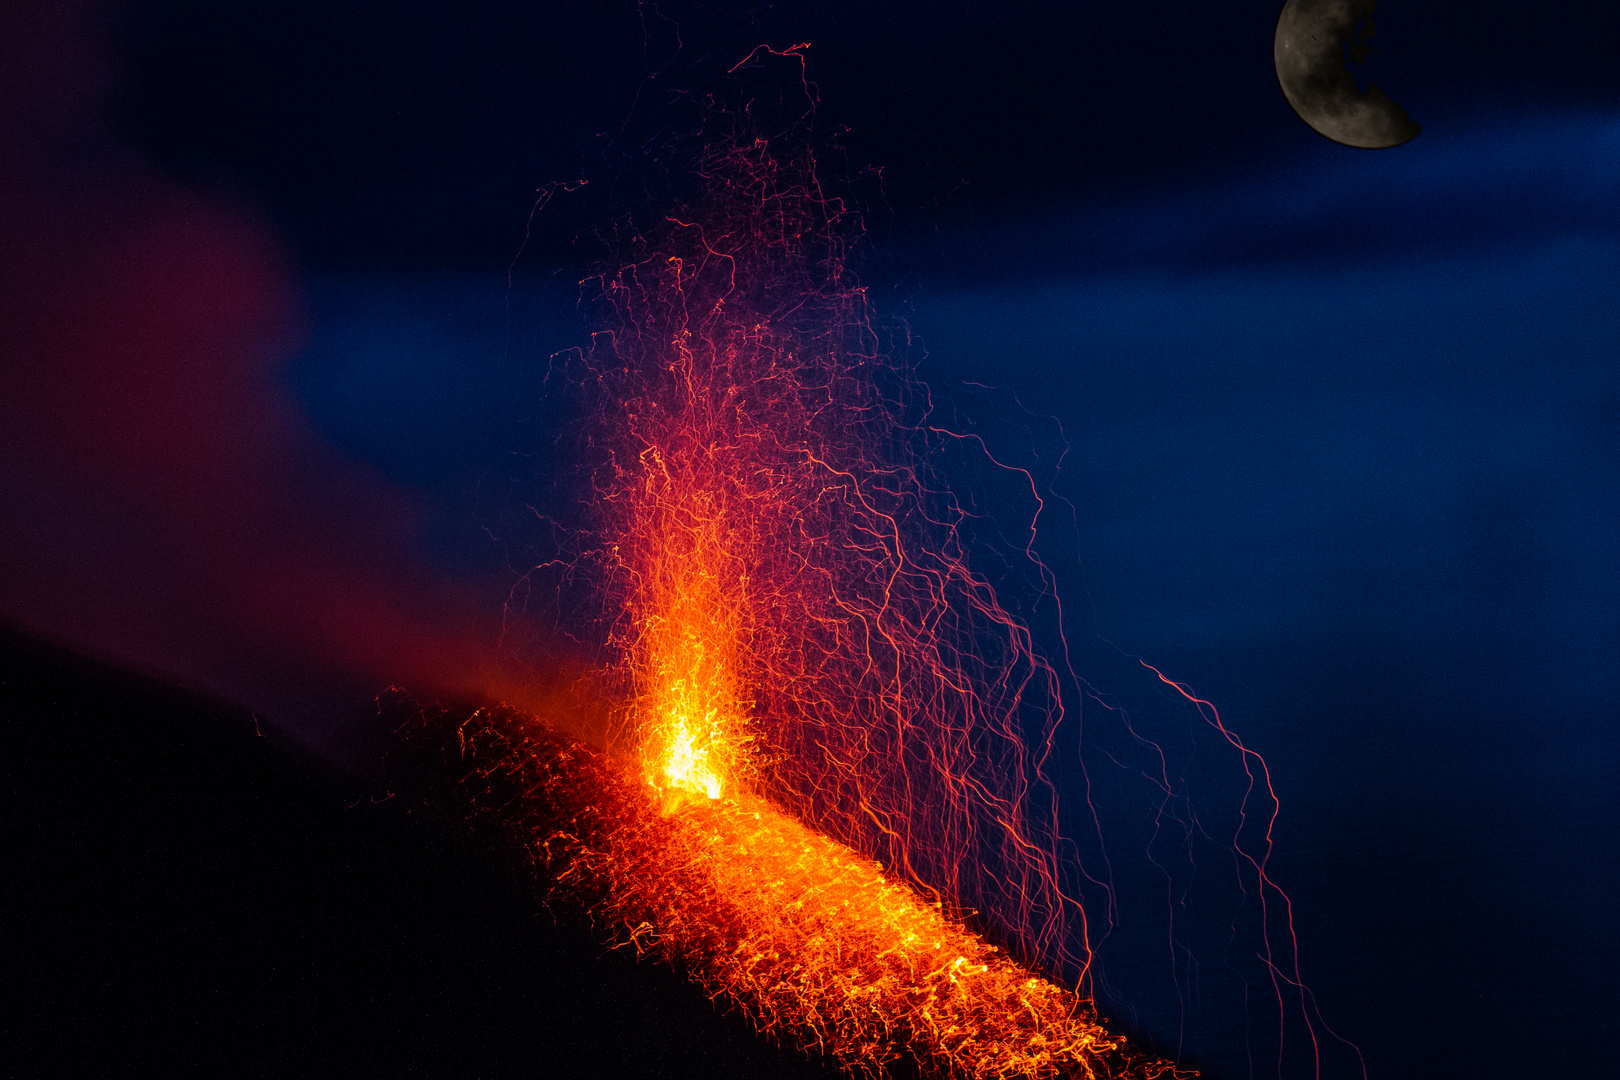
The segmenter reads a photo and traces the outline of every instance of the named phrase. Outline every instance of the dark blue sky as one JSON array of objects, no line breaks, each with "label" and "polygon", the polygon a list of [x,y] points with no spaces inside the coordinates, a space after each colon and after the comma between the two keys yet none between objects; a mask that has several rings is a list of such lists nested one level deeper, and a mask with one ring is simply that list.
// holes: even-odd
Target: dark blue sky
[{"label": "dark blue sky", "polygon": [[[1167,197],[1320,159],[1352,161],[1311,138],[1279,93],[1270,59],[1277,4],[1265,3],[1199,8],[1172,3],[987,5],[979,3],[770,4],[736,0],[715,4],[413,4],[173,1],[131,4],[118,31],[129,70],[120,99],[128,129],[172,167],[246,188],[272,208],[284,232],[310,262],[490,266],[510,257],[538,185],[589,173],[608,145],[631,153],[642,144],[661,86],[686,84],[757,45],[807,42],[825,128],[843,128],[853,168],[882,167],[894,226],[905,237],[1035,211],[1063,213],[1134,196]],[[1430,130],[1426,143],[1495,123],[1612,108],[1620,89],[1607,49],[1616,17],[1601,5],[1483,3],[1467,10],[1407,1],[1383,5],[1373,54],[1361,69]],[[1360,222],[1379,232],[1377,205]]]},{"label": "dark blue sky", "polygon": [[[1364,1048],[1373,1078],[1597,1075],[1611,1059],[1620,992],[1617,702],[1620,376],[1620,14],[1601,4],[1383,4],[1368,73],[1425,128],[1411,145],[1355,151],[1317,137],[1287,109],[1270,66],[1277,4],[666,4],[132,3],[99,23],[109,44],[112,134],[166,180],[242,209],[284,249],[304,328],[270,365],[339,466],[383,474],[426,521],[407,545],[447,579],[499,589],[501,553],[483,530],[536,420],[526,403],[549,352],[578,343],[583,327],[570,307],[570,240],[602,207],[584,200],[552,208],[507,287],[537,188],[555,180],[633,174],[669,91],[754,46],[806,42],[824,130],[840,130],[849,175],[880,165],[886,200],[873,208],[875,295],[921,335],[920,373],[948,397],[964,381],[1004,387],[1067,439],[1056,490],[1074,506],[1075,530],[1053,529],[1046,552],[1080,612],[1089,654],[1141,656],[1211,699],[1271,764],[1283,806],[1276,875],[1295,897],[1306,975],[1330,1024]],[[1247,1075],[1217,1049],[1211,1075]],[[1161,1003],[1135,1002],[1151,1027]]]}]

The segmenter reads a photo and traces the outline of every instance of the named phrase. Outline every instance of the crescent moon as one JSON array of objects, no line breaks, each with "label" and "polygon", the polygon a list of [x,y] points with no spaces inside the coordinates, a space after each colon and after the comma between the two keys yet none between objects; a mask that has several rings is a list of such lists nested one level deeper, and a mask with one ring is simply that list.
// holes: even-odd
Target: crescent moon
[{"label": "crescent moon", "polygon": [[1372,35],[1371,18],[1378,0],[1288,0],[1279,18],[1274,41],[1274,57],[1278,80],[1291,107],[1312,129],[1337,142],[1359,148],[1384,148],[1405,143],[1418,135],[1422,128],[1374,84],[1363,94],[1341,59],[1346,39],[1364,19],[1368,27],[1349,44],[1349,51],[1359,62],[1370,50],[1364,39]]}]

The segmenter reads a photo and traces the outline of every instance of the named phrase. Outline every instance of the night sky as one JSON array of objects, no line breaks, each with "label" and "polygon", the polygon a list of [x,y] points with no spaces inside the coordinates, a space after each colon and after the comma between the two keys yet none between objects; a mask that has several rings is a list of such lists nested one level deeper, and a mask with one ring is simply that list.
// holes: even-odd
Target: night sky
[{"label": "night sky", "polygon": [[[1370,152],[1329,143],[1290,112],[1271,67],[1278,4],[690,3],[17,2],[0,16],[0,607],[10,927],[17,927],[0,1074],[785,1076],[819,1067],[761,1044],[670,973],[640,968],[535,915],[531,895],[470,854],[422,837],[380,803],[369,701],[384,686],[517,701],[577,650],[560,638],[496,656],[502,606],[524,553],[510,536],[525,473],[550,467],[541,384],[551,355],[586,339],[574,287],[605,221],[682,190],[664,157],[673,104],[759,45],[804,50],[833,171],[869,198],[866,278],[876,305],[919,336],[918,371],[968,423],[1017,398],[1053,481],[1066,515],[1042,548],[1072,603],[1082,674],[1108,694],[1149,696],[1134,657],[1195,688],[1268,760],[1282,805],[1274,875],[1293,897],[1305,976],[1328,1023],[1363,1049],[1371,1078],[1598,1076],[1611,1072],[1620,1003],[1616,535],[1620,517],[1620,17],[1610,5],[1385,2],[1362,70],[1425,128],[1410,145]],[[1143,1036],[1175,1049],[1156,1003],[1120,991]],[[1249,1074],[1213,1035],[1193,1057],[1214,1078]],[[583,179],[591,186],[530,214],[546,185]]]}]

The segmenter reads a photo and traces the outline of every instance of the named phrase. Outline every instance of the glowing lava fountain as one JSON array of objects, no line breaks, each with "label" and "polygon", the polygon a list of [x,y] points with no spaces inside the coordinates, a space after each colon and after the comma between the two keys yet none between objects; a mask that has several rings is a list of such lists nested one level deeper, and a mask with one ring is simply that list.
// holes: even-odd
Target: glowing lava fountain
[{"label": "glowing lava fountain", "polygon": [[[971,560],[980,522],[930,464],[960,441],[933,420],[927,389],[912,377],[905,328],[880,321],[849,266],[849,244],[862,234],[856,214],[822,186],[809,138],[801,131],[766,141],[746,108],[711,122],[697,171],[702,193],[662,221],[622,229],[611,268],[583,283],[604,328],[564,372],[584,401],[578,437],[589,522],[569,572],[596,587],[615,709],[605,755],[549,737],[514,716],[482,713],[458,723],[454,746],[476,810],[496,804],[546,866],[554,888],[578,897],[613,934],[684,963],[706,987],[753,1015],[761,1029],[875,1075],[907,1053],[927,1071],[972,1077],[1168,1075],[1170,1065],[1127,1054],[1091,1008],[1086,914],[1066,889],[1056,790],[1044,773],[1063,708],[1058,675]],[[1046,571],[1027,546],[1012,553],[1043,586]],[[1024,965],[1068,974],[1081,989],[1064,990]],[[1005,952],[966,926],[967,917],[1004,942]]]},{"label": "glowing lava fountain", "polygon": [[703,159],[704,194],[691,208],[625,240],[620,265],[590,282],[607,327],[575,374],[588,399],[582,445],[591,477],[596,541],[582,561],[603,589],[606,630],[625,707],[617,725],[667,805],[731,793],[756,795],[883,864],[936,900],[959,903],[1014,939],[1024,958],[1083,971],[1086,959],[1067,953],[1081,910],[1062,889],[1055,789],[1043,777],[1062,706],[1056,674],[1034,647],[1027,627],[1002,607],[992,586],[969,565],[971,515],[925,467],[950,435],[932,423],[927,391],[910,374],[903,333],[881,326],[847,265],[846,236],[858,229],[842,201],[823,192],[806,142],[737,138],[712,142]]}]

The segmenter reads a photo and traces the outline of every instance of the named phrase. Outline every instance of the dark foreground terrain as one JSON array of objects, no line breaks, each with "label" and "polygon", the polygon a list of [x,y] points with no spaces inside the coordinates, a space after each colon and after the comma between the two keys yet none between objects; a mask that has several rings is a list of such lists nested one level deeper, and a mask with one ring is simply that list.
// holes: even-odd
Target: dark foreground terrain
[{"label": "dark foreground terrain", "polygon": [[379,792],[310,758],[242,710],[90,662],[11,632],[0,631],[0,821],[4,821],[0,901],[6,996],[0,1007],[0,1074],[9,1076],[812,1077],[827,1073],[820,1064],[757,1038],[742,1018],[722,1011],[674,971],[598,947],[581,928],[556,924],[524,882],[409,821],[400,800],[373,801]]}]

